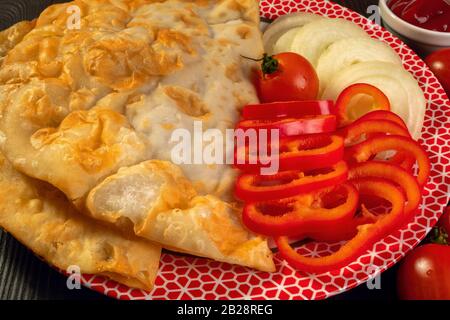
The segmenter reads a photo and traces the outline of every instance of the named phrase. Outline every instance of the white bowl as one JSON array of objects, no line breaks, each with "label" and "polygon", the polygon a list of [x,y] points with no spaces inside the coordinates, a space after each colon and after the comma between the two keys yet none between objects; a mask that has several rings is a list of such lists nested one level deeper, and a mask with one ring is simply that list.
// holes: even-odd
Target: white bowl
[{"label": "white bowl", "polygon": [[405,21],[392,12],[387,4],[388,0],[379,0],[379,4],[380,12],[385,28],[402,39],[405,42],[420,54],[426,55],[438,50],[450,47],[450,32],[441,32],[429,30],[415,26]]}]

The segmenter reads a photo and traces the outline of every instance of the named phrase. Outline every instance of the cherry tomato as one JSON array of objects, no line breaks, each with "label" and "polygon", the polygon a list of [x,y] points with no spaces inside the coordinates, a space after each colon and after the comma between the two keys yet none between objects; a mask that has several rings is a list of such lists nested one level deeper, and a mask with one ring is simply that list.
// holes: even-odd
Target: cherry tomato
[{"label": "cherry tomato", "polygon": [[448,96],[450,97],[450,47],[442,50],[437,51],[428,56],[425,61],[441,83]]},{"label": "cherry tomato", "polygon": [[287,52],[272,56],[264,55],[261,70],[255,71],[255,84],[260,100],[264,103],[286,101],[295,101],[316,100],[319,88],[319,79],[312,65],[303,57],[295,53]]},{"label": "cherry tomato", "polygon": [[406,256],[398,271],[397,287],[400,298],[406,300],[450,300],[450,246],[446,245],[432,244],[427,244],[419,247]]}]

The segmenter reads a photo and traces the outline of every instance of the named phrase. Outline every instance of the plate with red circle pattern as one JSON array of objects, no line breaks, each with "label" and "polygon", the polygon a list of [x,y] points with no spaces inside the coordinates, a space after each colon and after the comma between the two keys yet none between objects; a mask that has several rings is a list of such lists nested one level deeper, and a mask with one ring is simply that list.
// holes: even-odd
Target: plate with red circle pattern
[{"label": "plate with red circle pattern", "polygon": [[[322,0],[309,1],[305,0],[298,1],[263,0],[260,4],[261,18],[274,19],[281,15],[298,11],[309,12],[335,18],[343,18],[358,24],[372,37],[388,43],[401,57],[405,68],[414,75],[424,92],[428,103],[421,142],[428,152],[432,165],[431,176],[421,204],[413,221],[380,241],[358,259],[341,269],[321,274],[310,275],[298,272],[281,259],[278,253],[274,254],[277,271],[273,273],[262,272],[196,257],[163,252],[154,288],[151,292],[130,288],[98,276],[82,275],[82,283],[89,288],[118,299],[309,299],[323,299],[348,290],[376,276],[395,264],[421,241],[436,222],[449,200],[450,178],[450,102],[438,81],[422,60],[400,40],[381,27],[358,14],[337,4]],[[335,251],[341,244],[310,243],[297,249],[303,254],[310,256],[323,255]]]}]

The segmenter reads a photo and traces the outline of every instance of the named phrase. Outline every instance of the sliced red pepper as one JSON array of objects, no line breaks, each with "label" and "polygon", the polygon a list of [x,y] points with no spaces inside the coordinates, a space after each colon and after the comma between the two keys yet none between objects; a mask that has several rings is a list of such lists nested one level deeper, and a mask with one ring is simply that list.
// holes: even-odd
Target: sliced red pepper
[{"label": "sliced red pepper", "polygon": [[419,205],[421,200],[421,192],[420,187],[416,179],[408,172],[404,169],[400,167],[386,162],[378,161],[368,161],[370,162],[359,163],[352,166],[349,172],[349,179],[354,179],[372,177],[382,178],[390,181],[400,186],[406,195],[407,203],[405,206],[405,212],[407,215],[414,216],[415,212]]},{"label": "sliced red pepper", "polygon": [[[380,178],[385,179],[399,186],[406,196],[405,213],[405,221],[412,221],[416,214],[416,210],[420,204],[421,198],[421,193],[420,188],[415,178],[408,172],[404,169],[395,165],[389,163],[378,161],[371,161],[358,164],[350,168],[349,175],[349,179],[370,178]],[[349,223],[343,224],[336,224],[332,230],[323,229],[318,231],[306,233],[298,238],[309,238],[317,241],[328,242],[336,242],[350,239],[356,235],[358,226],[364,224],[373,223],[373,216],[368,215],[364,209],[361,215],[357,217]],[[375,198],[372,196],[361,196],[360,200],[362,204],[370,204],[370,199]]]},{"label": "sliced red pepper", "polygon": [[[360,140],[361,136],[364,135],[368,138],[378,136],[382,136],[387,134],[411,137],[409,131],[404,127],[390,120],[372,119],[363,117],[351,124],[339,130],[338,134],[342,136],[346,139],[346,143],[351,143]],[[390,159],[388,161],[399,165],[408,170],[411,170],[415,162],[415,158],[407,154],[400,152],[398,152]]]},{"label": "sliced red pepper", "polygon": [[261,104],[248,105],[243,108],[242,115],[243,119],[250,120],[271,120],[283,118],[301,118],[306,116],[325,115],[334,114],[334,102],[330,100],[325,100],[321,101],[301,101],[281,102],[277,102]]},{"label": "sliced red pepper", "polygon": [[[358,206],[358,192],[351,183],[345,183],[337,187],[323,190],[302,196],[271,201],[247,203],[243,211],[243,222],[249,229],[256,233],[268,236],[297,236],[310,232],[333,229],[337,225],[351,222]],[[326,201],[329,196],[333,196],[333,201]],[[341,195],[339,201],[336,201],[337,195]]]},{"label": "sliced red pepper", "polygon": [[[321,134],[317,135],[308,135],[296,137],[284,138],[279,141],[279,147],[275,150],[271,150],[271,161],[278,160],[279,168],[280,171],[294,170],[310,170],[330,167],[343,159],[344,149],[344,143],[343,138],[336,136],[331,136],[327,134]],[[235,167],[245,172],[254,173],[260,172],[261,168],[267,165],[267,161],[262,161],[261,156],[267,155],[250,154],[250,149],[248,145],[237,148],[235,156]]]},{"label": "sliced red pepper", "polygon": [[348,169],[347,164],[343,161],[341,161],[329,168],[307,171],[286,171],[273,175],[244,174],[239,177],[236,184],[236,196],[240,199],[246,201],[255,201],[255,202],[280,199],[297,196],[301,194],[312,192],[319,189],[335,186],[346,181],[348,174]]},{"label": "sliced red pepper", "polygon": [[370,136],[375,133],[382,134],[389,134],[403,136],[407,137],[411,137],[408,130],[401,126],[396,123],[389,120],[367,119],[359,119],[353,123],[339,130],[338,134],[342,136],[347,140],[351,141],[355,141],[363,135]]},{"label": "sliced red pepper", "polygon": [[394,122],[403,127],[407,130],[407,126],[405,123],[402,118],[393,112],[384,110],[375,110],[364,115],[358,119],[358,121],[369,120],[388,120]]},{"label": "sliced red pepper", "polygon": [[390,104],[389,100],[383,92],[374,86],[362,83],[358,83],[350,86],[343,91],[337,99],[336,106],[339,126],[341,127],[349,124],[366,114],[374,110],[390,110]]},{"label": "sliced red pepper", "polygon": [[351,147],[346,150],[346,158],[351,162],[361,163],[367,161],[373,156],[381,152],[394,150],[412,157],[417,161],[419,168],[417,179],[418,182],[421,187],[425,185],[428,179],[431,170],[429,158],[426,153],[422,148],[419,143],[409,138],[395,135],[389,136],[378,136],[370,138],[356,145]]},{"label": "sliced red pepper", "polygon": [[359,214],[351,220],[345,223],[336,224],[331,228],[326,228],[316,231],[310,231],[296,237],[303,239],[311,239],[315,241],[322,242],[334,243],[351,239],[357,234],[359,226],[376,222],[376,216],[372,214],[364,207],[365,203],[363,199],[365,195],[360,195],[361,203],[361,213]]},{"label": "sliced red pepper", "polygon": [[303,256],[296,252],[290,245],[287,236],[279,237],[275,239],[281,255],[286,261],[299,270],[311,273],[320,273],[335,270],[345,266],[354,261],[377,242],[396,228],[403,222],[405,198],[400,190],[392,183],[384,179],[372,178],[356,179],[352,182],[361,194],[375,195],[390,202],[392,207],[389,213],[376,217],[376,222],[359,226],[357,234],[336,252],[327,256],[316,258]]},{"label": "sliced red pepper", "polygon": [[398,152],[390,159],[386,161],[399,166],[403,168],[409,172],[411,172],[416,161],[414,157],[408,155],[408,154],[400,152]]},{"label": "sliced red pepper", "polygon": [[279,137],[287,137],[308,134],[327,133],[335,131],[336,127],[336,117],[333,115],[321,115],[317,116],[313,116],[295,119],[291,118],[273,121],[267,120],[244,120],[239,122],[237,128],[245,130],[252,129],[257,130],[264,129],[269,131],[272,129],[279,129]]}]

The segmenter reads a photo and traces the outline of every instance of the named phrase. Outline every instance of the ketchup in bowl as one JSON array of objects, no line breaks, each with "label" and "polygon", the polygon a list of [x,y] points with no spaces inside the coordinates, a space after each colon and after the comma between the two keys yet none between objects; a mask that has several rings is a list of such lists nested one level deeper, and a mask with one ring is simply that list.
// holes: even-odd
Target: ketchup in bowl
[{"label": "ketchup in bowl", "polygon": [[388,5],[393,12],[402,19],[416,26],[430,30],[442,32],[450,32],[450,0],[390,0]]}]

